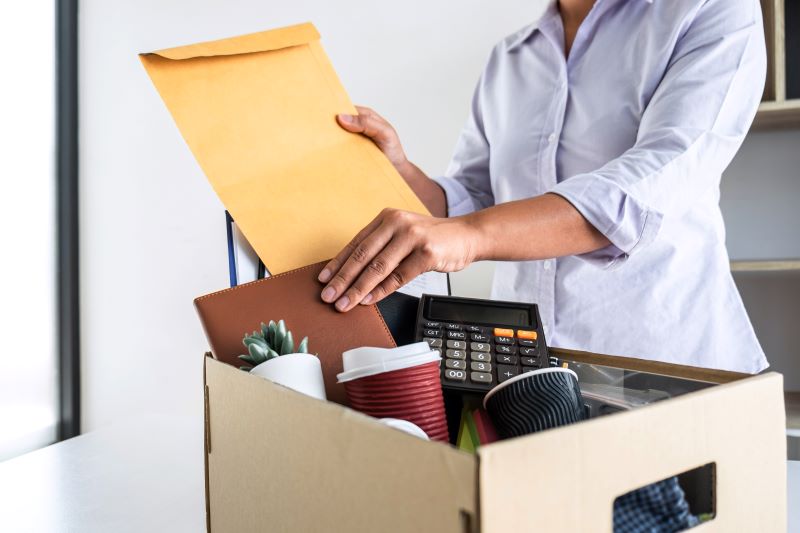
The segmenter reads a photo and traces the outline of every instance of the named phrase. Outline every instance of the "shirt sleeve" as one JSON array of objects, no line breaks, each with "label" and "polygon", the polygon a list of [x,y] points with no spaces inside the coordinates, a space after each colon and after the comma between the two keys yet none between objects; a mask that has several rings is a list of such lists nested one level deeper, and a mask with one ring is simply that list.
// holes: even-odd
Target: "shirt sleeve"
[{"label": "shirt sleeve", "polygon": [[635,146],[597,170],[567,178],[550,191],[566,199],[612,243],[608,247],[579,257],[605,268],[622,264],[628,257],[654,240],[665,218],[680,216],[686,207],[719,186],[721,175],[742,143],[756,112],[763,89],[766,71],[765,44],[759,3],[754,0],[709,0],[699,9],[678,40],[664,76],[643,113]]},{"label": "shirt sleeve", "polygon": [[[486,137],[483,120],[482,106],[485,72],[474,91],[469,118],[461,132],[455,148],[453,156],[444,176],[432,178],[444,189],[447,198],[448,216],[453,217],[467,214],[494,205],[495,201],[491,186],[489,162],[490,156],[489,143]],[[491,67],[492,58],[487,68]]]}]

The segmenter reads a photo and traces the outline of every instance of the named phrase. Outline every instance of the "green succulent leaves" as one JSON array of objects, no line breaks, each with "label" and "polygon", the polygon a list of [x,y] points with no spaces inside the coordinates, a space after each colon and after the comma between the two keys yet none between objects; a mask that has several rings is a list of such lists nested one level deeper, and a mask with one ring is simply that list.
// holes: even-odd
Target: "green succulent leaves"
[{"label": "green succulent leaves", "polygon": [[[241,360],[254,367],[273,358],[292,353],[308,353],[308,337],[303,338],[296,348],[291,331],[287,330],[284,320],[279,320],[277,324],[272,320],[267,324],[261,323],[260,330],[245,335],[242,342],[249,353],[238,356]],[[243,366],[241,370],[249,370],[252,368]]]}]

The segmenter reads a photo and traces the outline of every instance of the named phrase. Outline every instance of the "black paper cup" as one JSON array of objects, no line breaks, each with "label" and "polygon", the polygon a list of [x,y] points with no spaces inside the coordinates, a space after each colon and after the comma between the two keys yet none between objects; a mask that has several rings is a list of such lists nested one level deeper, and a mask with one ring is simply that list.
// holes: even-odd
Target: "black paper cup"
[{"label": "black paper cup", "polygon": [[521,436],[577,422],[584,419],[584,410],[577,375],[571,370],[558,367],[552,367],[524,373],[508,380],[491,389],[486,395],[483,403],[500,436],[504,438],[509,438]]}]

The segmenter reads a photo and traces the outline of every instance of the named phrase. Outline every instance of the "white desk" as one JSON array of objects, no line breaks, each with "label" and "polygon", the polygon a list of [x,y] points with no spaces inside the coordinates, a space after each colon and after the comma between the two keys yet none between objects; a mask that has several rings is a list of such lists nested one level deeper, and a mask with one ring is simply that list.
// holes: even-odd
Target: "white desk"
[{"label": "white desk", "polygon": [[[0,531],[47,533],[55,532],[106,533],[148,532],[195,533],[205,531],[202,420],[174,417],[150,417],[111,426],[25,455],[0,464]],[[788,466],[789,490],[789,533],[800,533],[800,461],[790,461]]]}]

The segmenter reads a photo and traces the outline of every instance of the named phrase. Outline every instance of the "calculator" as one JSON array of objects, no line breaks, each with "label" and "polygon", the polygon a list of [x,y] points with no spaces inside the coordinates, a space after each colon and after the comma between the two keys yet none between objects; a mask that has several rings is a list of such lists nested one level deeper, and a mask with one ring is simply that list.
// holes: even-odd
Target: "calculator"
[{"label": "calculator", "polygon": [[442,356],[441,380],[444,389],[484,394],[496,385],[525,372],[558,365],[558,359],[549,356],[537,304],[422,294],[417,313],[415,337],[417,341],[427,341],[431,348],[439,351]]}]

